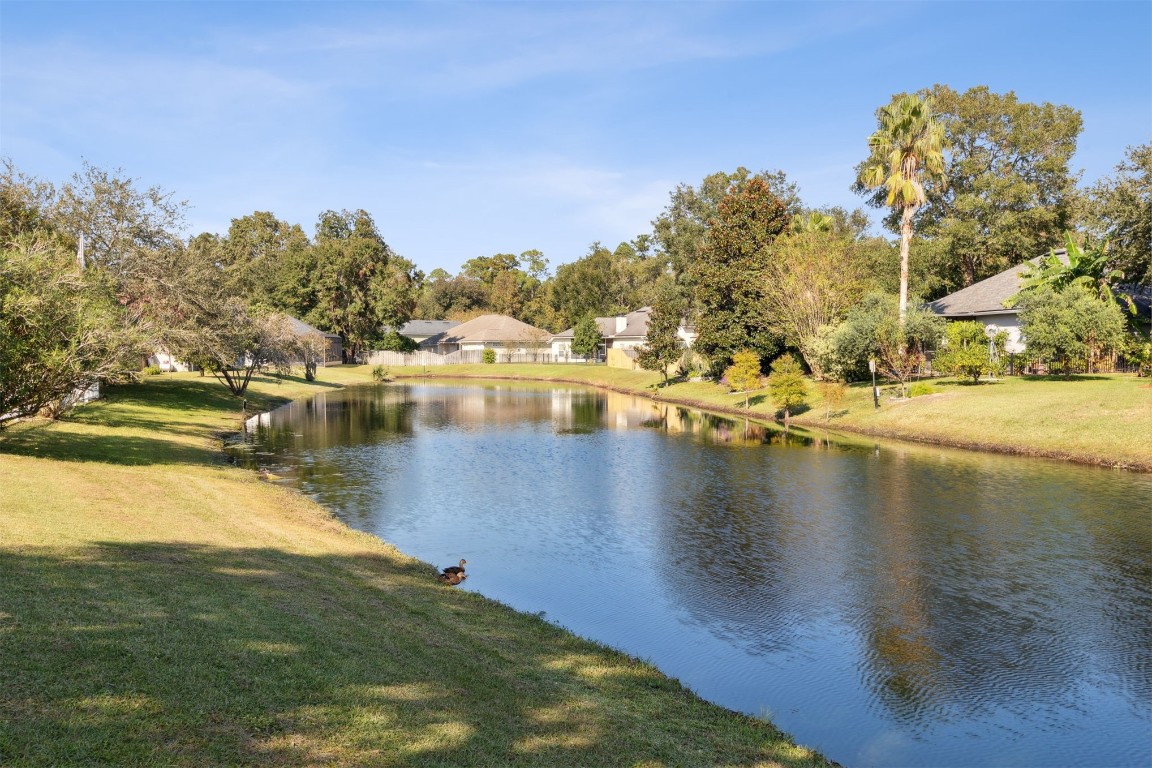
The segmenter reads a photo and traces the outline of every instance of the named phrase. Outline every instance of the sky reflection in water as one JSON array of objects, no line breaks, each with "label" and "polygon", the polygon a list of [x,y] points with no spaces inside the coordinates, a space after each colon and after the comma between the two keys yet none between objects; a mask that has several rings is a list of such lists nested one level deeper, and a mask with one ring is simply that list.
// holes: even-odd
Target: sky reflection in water
[{"label": "sky reflection in water", "polygon": [[254,420],[250,460],[296,482],[354,527],[373,532],[410,554],[441,565],[469,559],[469,588],[654,662],[707,698],[754,715],[764,714],[800,740],[851,766],[1147,765],[1152,758],[1152,476],[926,447],[842,440],[733,421],[639,398],[578,389],[502,383],[393,385],[336,391]]}]

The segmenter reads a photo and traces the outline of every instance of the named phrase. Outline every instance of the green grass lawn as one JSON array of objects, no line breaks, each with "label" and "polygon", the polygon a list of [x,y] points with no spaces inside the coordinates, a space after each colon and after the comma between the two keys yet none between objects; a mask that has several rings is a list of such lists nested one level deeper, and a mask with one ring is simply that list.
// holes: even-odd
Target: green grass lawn
[{"label": "green grass lawn", "polygon": [[[846,412],[826,421],[832,429],[846,428],[870,434],[958,446],[1152,471],[1152,381],[1129,375],[1097,375],[1066,379],[1059,377],[1013,377],[976,385],[947,379],[931,384],[934,393],[906,400],[894,399],[894,390],[885,391],[880,410],[873,409],[869,387],[856,387],[839,409]],[[825,423],[823,407],[817,403],[802,421],[813,424]]]},{"label": "green grass lawn", "polygon": [[[706,704],[647,664],[572,636],[542,620],[436,582],[434,569],[369,536],[351,531],[306,498],[226,464],[220,449],[224,436],[237,429],[241,416],[339,385],[371,382],[370,366],[323,368],[320,380],[256,378],[243,408],[217,381],[188,374],[159,376],[109,390],[107,399],[79,408],[65,421],[18,423],[0,437],[0,763],[6,766],[95,765],[367,765],[412,766],[824,765],[820,756],[794,745],[768,723]],[[938,380],[929,395],[899,402],[888,387],[877,412],[868,386],[854,386],[830,414],[816,395],[798,420],[812,428],[846,430],[1152,470],[1152,389],[1147,381],[1127,376],[1091,376],[1071,380],[1015,378],[976,386]],[[572,381],[769,419],[776,410],[764,391],[750,393],[751,407],[743,411],[744,396],[708,382],[678,382],[663,388],[657,375],[596,366],[478,365],[429,370],[435,374]],[[392,369],[394,375],[425,375],[425,370]]]},{"label": "green grass lawn", "polygon": [[[442,586],[432,569],[374,538],[348,529],[308,499],[227,464],[219,450],[223,434],[238,427],[241,406],[216,382],[191,375],[164,375],[108,391],[108,399],[79,408],[67,421],[19,423],[0,438],[0,763],[6,766],[114,765],[555,766],[763,765],[818,766],[827,763],[763,722],[708,704],[650,666],[471,593]],[[370,376],[366,366],[322,370],[323,384],[265,378],[255,381],[247,401],[251,411]]]}]

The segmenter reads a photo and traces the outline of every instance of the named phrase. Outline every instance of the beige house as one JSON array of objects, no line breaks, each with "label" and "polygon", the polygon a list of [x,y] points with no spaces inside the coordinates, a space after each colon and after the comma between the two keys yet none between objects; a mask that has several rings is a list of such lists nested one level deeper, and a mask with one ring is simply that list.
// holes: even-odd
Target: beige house
[{"label": "beige house", "polygon": [[551,335],[548,331],[529,325],[506,315],[488,314],[457,325],[429,339],[426,343],[434,342],[436,351],[443,354],[459,351],[464,352],[492,349],[507,354],[536,353],[547,350]]}]

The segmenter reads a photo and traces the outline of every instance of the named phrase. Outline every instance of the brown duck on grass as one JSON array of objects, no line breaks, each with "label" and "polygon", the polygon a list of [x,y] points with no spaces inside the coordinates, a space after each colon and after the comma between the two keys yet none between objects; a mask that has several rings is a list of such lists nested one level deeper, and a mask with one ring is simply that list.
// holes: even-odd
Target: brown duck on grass
[{"label": "brown duck on grass", "polygon": [[461,559],[458,566],[451,566],[444,568],[442,573],[438,575],[438,580],[449,585],[457,585],[464,581],[467,577],[464,566],[468,563],[465,559]]},{"label": "brown duck on grass", "polygon": [[468,578],[466,573],[442,573],[438,575],[438,580],[446,584],[453,586],[458,585]]}]

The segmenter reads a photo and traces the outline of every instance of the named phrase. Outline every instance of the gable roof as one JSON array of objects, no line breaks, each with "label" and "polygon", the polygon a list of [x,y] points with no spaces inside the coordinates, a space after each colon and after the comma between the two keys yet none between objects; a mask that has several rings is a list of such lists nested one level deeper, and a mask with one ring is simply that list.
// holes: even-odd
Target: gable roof
[{"label": "gable roof", "polygon": [[[649,323],[650,307],[644,307],[624,315],[608,317],[598,317],[594,318],[601,336],[605,339],[628,337],[635,337],[642,338],[646,337]],[[570,328],[560,333],[552,336],[555,341],[574,338],[574,328]],[[626,326],[618,332],[616,329],[618,317],[624,317]]]},{"label": "gable roof", "polygon": [[[594,318],[601,336],[606,339],[616,336],[616,324],[617,316],[612,317],[598,317]],[[574,327],[552,336],[553,340],[574,339]]]},{"label": "gable roof", "polygon": [[651,307],[644,307],[625,315],[626,324],[625,327],[613,335],[614,338],[629,337],[646,338],[650,319]]},{"label": "gable roof", "polygon": [[438,339],[439,343],[454,344],[488,342],[525,341],[548,338],[550,334],[545,331],[505,315],[490,314],[478,317],[449,329]]},{"label": "gable roof", "polygon": [[460,321],[446,320],[437,320],[413,319],[406,323],[398,329],[398,334],[406,336],[418,336],[429,337],[443,332],[460,325]]},{"label": "gable roof", "polygon": [[312,333],[318,333],[330,339],[340,339],[341,337],[337,334],[323,332],[316,328],[290,315],[286,315],[293,333],[298,336],[303,336]]},{"label": "gable roof", "polygon": [[[939,299],[929,304],[929,308],[935,313],[948,317],[969,317],[996,314],[1019,313],[1019,307],[1005,307],[1004,302],[1019,292],[1023,281],[1021,276],[1030,266],[1038,264],[1043,257],[1036,257]],[[1066,253],[1062,248],[1053,252],[1063,261],[1067,261]]]}]

